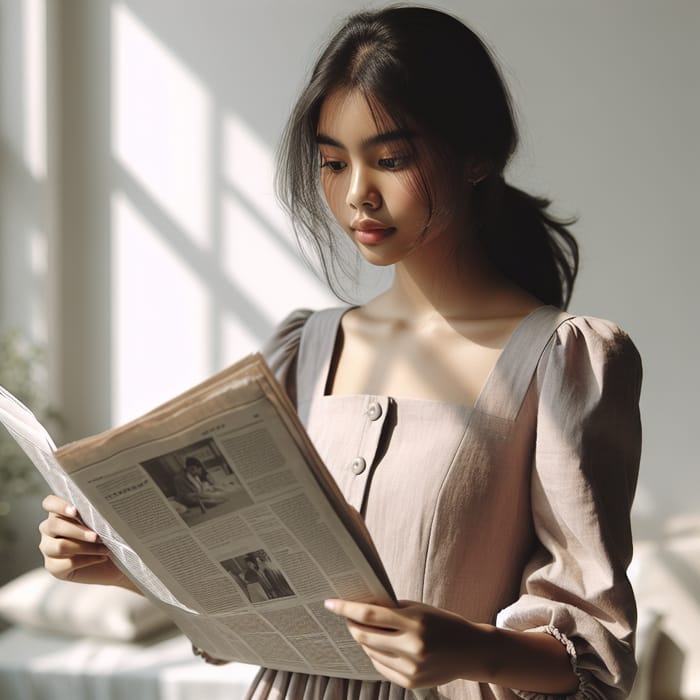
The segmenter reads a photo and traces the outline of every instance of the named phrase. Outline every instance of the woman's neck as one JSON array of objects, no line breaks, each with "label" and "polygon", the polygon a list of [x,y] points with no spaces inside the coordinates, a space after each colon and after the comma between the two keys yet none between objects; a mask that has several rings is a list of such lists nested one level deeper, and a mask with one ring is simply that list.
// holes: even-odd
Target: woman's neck
[{"label": "woman's neck", "polygon": [[499,317],[525,315],[541,302],[535,299],[501,275],[479,250],[462,251],[461,256],[441,250],[431,250],[426,246],[396,265],[393,285],[384,294],[377,298],[378,308],[385,314],[411,322],[421,322],[431,318],[441,317],[448,321],[482,320]]}]

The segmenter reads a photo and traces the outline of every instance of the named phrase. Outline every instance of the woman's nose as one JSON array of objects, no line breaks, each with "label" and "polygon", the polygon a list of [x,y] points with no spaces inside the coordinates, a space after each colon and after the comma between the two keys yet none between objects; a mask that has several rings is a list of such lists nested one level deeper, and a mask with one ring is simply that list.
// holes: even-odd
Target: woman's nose
[{"label": "woman's nose", "polygon": [[381,197],[378,189],[372,179],[371,174],[366,168],[354,168],[350,181],[346,198],[346,202],[352,209],[360,209],[366,207],[373,209],[377,209],[381,204]]}]

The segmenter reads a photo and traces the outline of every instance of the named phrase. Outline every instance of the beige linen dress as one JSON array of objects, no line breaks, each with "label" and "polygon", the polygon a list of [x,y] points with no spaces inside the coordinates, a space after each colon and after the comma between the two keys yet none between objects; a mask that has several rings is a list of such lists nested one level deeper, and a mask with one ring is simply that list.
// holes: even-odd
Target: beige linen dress
[{"label": "beige linen dress", "polygon": [[[511,337],[473,407],[437,401],[373,395],[327,396],[328,372],[344,308],[295,312],[283,322],[266,350],[267,357],[292,398],[318,450],[349,502],[362,513],[399,599],[413,599],[453,611],[469,619],[515,630],[548,632],[565,644],[580,682],[576,698],[626,698],[634,676],[635,601],[625,572],[631,556],[629,513],[636,483],[640,452],[639,395],[642,369],[635,346],[619,328],[608,321],[567,315],[551,307],[540,307],[523,320]],[[399,700],[413,693],[389,682],[356,681],[261,669],[248,695],[256,700]],[[462,700],[547,697],[460,679],[437,688],[441,697]]]}]

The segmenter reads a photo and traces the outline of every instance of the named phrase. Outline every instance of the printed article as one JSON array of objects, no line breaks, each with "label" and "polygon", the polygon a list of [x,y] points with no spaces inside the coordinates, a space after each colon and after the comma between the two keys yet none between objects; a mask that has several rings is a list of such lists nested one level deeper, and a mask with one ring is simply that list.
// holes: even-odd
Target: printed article
[{"label": "printed article", "polygon": [[34,463],[54,492],[75,504],[87,525],[95,529],[112,553],[115,562],[148,598],[165,610],[193,643],[214,657],[286,670],[359,679],[380,679],[361,647],[352,639],[343,621],[324,609],[323,600],[331,596],[393,605],[395,601],[389,582],[359,514],[346,503],[314,449],[293,408],[260,355],[253,355],[129,424],[57,449],[35,417],[6,391],[0,389],[0,419]]}]

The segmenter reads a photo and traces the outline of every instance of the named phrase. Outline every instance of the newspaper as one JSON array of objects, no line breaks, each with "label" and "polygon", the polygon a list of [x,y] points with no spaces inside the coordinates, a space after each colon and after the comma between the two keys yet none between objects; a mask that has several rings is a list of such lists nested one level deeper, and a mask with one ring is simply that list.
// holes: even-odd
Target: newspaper
[{"label": "newspaper", "polygon": [[382,679],[360,646],[352,639],[342,619],[323,608],[324,598],[333,597],[395,605],[395,596],[360,515],[348,504],[319,458],[292,405],[259,354],[252,355],[142,417],[123,426],[57,449],[46,431],[23,405],[0,386],[0,419],[57,494],[75,505],[85,523],[99,534],[115,562],[147,597],[164,609],[191,641],[213,657],[290,671],[369,680]]}]

